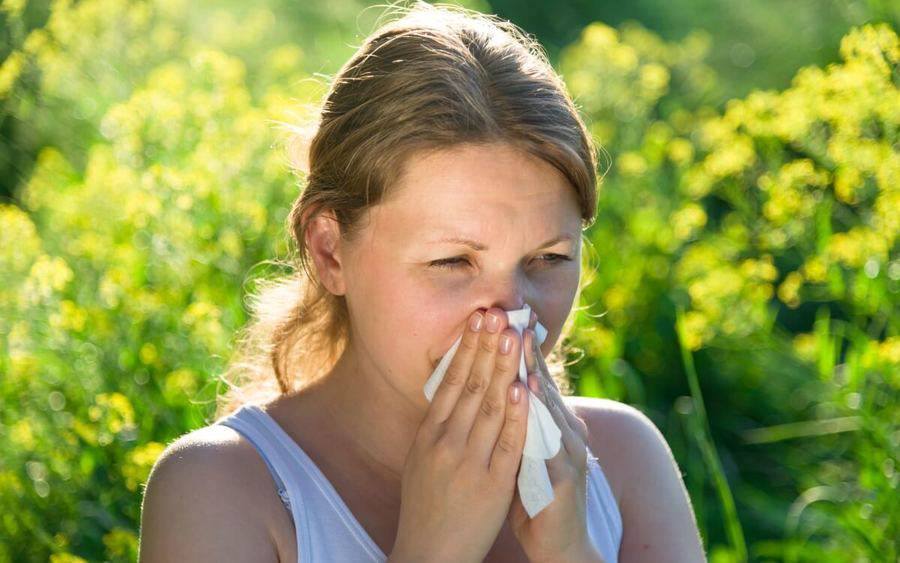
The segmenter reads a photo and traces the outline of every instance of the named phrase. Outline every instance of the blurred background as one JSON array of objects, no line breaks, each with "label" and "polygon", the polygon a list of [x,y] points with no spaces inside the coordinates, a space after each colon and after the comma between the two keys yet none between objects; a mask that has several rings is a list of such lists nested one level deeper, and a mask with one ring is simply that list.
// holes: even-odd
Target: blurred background
[{"label": "blurred background", "polygon": [[[576,394],[614,398],[642,409],[663,431],[683,472],[711,561],[897,561],[900,532],[900,407],[900,257],[900,92],[900,3],[890,0],[756,0],[670,0],[521,2],[495,0],[462,4],[512,20],[542,41],[602,148],[599,216],[591,231],[594,279],[582,295],[570,371]],[[0,561],[132,561],[136,558],[141,498],[148,471],[167,442],[210,421],[235,332],[247,321],[243,298],[259,278],[275,273],[261,261],[288,254],[282,221],[300,187],[287,168],[274,120],[307,121],[333,75],[372,29],[383,9],[362,1],[2,0],[0,7],[0,534]]]}]

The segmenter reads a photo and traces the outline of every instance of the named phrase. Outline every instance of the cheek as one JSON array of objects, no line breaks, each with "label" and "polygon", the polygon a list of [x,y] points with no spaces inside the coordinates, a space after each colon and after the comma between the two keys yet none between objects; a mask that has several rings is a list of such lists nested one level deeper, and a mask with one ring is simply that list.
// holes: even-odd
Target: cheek
[{"label": "cheek", "polygon": [[440,335],[447,333],[447,327],[458,323],[459,311],[466,305],[462,295],[430,280],[419,278],[407,271],[386,267],[373,260],[361,265],[355,286],[348,298],[357,336],[364,344],[366,351],[384,373],[389,374],[395,385],[417,393],[441,356],[452,343],[451,338],[441,350]]},{"label": "cheek", "polygon": [[539,321],[548,331],[547,339],[541,347],[545,354],[551,350],[559,337],[564,324],[572,309],[579,282],[579,271],[576,267],[567,272],[563,272],[547,280],[542,284],[537,285],[536,297],[529,305],[537,312]]}]

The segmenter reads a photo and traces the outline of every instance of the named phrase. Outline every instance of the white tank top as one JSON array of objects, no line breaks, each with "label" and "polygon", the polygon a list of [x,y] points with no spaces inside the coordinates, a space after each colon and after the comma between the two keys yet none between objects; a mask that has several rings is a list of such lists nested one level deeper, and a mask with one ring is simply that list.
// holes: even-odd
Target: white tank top
[{"label": "white tank top", "polygon": [[[280,497],[295,523],[299,562],[364,562],[385,563],[387,557],[351,512],[334,487],[312,460],[269,414],[256,404],[245,404],[234,412],[216,421],[237,431],[253,444],[271,471]],[[588,449],[589,465],[586,510],[588,531],[593,544],[608,563],[617,562],[622,533],[622,522],[618,506],[598,461]]]}]

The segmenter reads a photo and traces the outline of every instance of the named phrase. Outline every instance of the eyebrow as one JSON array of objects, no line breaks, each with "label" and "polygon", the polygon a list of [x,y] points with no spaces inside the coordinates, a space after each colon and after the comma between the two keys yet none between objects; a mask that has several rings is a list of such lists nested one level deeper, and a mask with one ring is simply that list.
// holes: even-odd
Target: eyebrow
[{"label": "eyebrow", "polygon": [[[444,243],[452,243],[465,245],[477,251],[488,250],[488,247],[480,242],[469,239],[458,237],[447,237],[436,240],[430,241],[429,244]],[[540,249],[547,248],[561,241],[572,240],[572,236],[566,234],[562,234],[547,241],[536,248]]]}]

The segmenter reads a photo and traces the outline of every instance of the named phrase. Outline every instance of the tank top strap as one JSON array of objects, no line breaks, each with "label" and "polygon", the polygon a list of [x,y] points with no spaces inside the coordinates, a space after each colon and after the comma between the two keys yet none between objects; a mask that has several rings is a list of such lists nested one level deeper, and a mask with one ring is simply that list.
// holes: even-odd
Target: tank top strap
[{"label": "tank top strap", "polygon": [[300,486],[295,480],[292,468],[296,463],[289,448],[275,428],[270,427],[275,422],[262,411],[258,405],[246,404],[231,414],[219,419],[216,423],[232,428],[248,440],[255,448],[266,464],[275,482],[278,495],[291,515],[295,528],[299,559],[305,561],[312,561],[312,554],[309,550],[311,545],[309,534],[310,527],[306,523],[308,517]]},{"label": "tank top strap", "polygon": [[617,554],[620,547],[623,531],[623,523],[618,503],[603,470],[598,458],[594,454],[586,445],[588,457],[588,477],[594,486],[588,487],[589,501],[589,506],[598,507],[602,514],[596,514],[602,517],[609,525],[598,529],[605,530],[608,536],[604,538],[594,538],[599,545],[607,544],[611,546],[613,552]]},{"label": "tank top strap", "polygon": [[283,503],[289,512],[291,511],[290,502],[284,482],[272,462],[272,448],[266,443],[266,437],[262,435],[261,430],[244,416],[229,416],[218,422],[221,424],[227,426],[237,431],[253,445],[267,466],[276,485],[277,492]]}]

